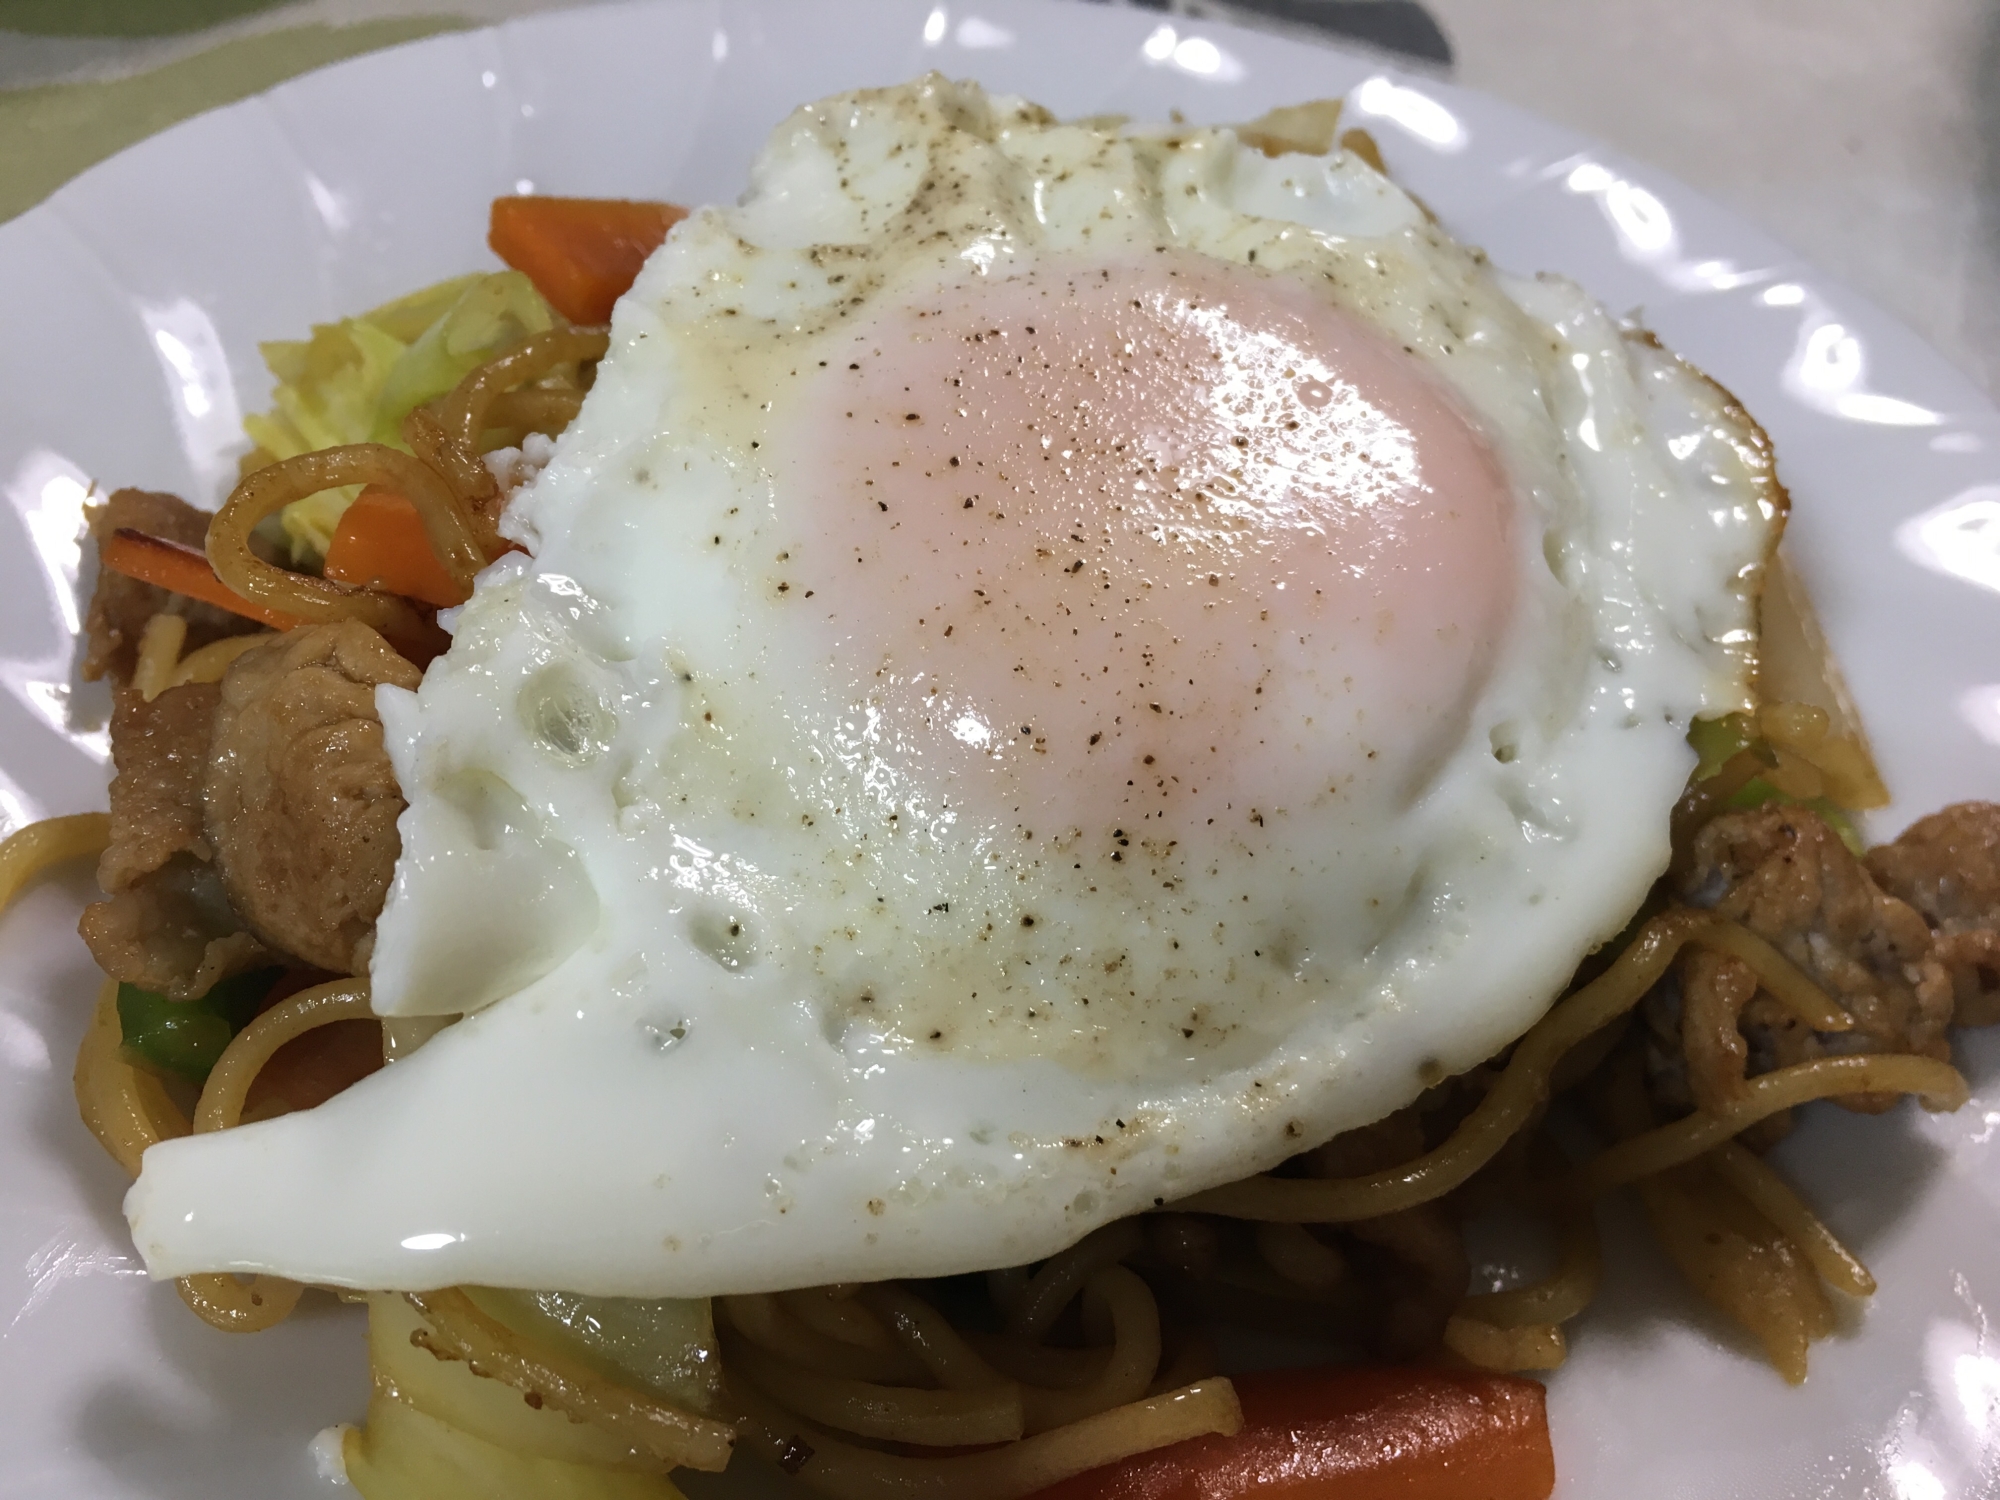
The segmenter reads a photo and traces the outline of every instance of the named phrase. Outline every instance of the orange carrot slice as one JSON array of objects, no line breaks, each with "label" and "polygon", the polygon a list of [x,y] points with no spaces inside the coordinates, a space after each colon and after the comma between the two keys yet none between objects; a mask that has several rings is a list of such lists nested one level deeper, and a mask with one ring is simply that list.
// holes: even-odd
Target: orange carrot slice
[{"label": "orange carrot slice", "polygon": [[323,576],[338,582],[390,591],[440,608],[463,604],[470,595],[451,578],[436,556],[415,506],[401,495],[380,486],[369,485],[342,514],[324,559]]},{"label": "orange carrot slice", "polygon": [[110,571],[190,597],[280,630],[288,630],[302,623],[297,617],[245,598],[226,586],[215,574],[205,554],[200,550],[131,529],[121,528],[100,543],[100,564]]},{"label": "orange carrot slice", "polygon": [[1556,1480],[1542,1386],[1516,1377],[1435,1369],[1346,1367],[1262,1372],[1234,1378],[1245,1418],[1237,1435],[1200,1437],[1074,1477],[1041,1492],[1034,1500],[1400,1500],[1547,1500]]},{"label": "orange carrot slice", "polygon": [[614,303],[632,284],[644,262],[688,211],[673,204],[611,199],[585,199],[532,196],[495,198],[491,207],[489,245],[504,263],[526,274],[554,309],[573,323],[591,325],[608,322]]}]

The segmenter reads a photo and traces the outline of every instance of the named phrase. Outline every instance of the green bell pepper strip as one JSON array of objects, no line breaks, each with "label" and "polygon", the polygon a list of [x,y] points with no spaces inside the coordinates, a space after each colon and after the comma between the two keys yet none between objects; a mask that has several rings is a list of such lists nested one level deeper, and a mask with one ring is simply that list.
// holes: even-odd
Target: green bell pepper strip
[{"label": "green bell pepper strip", "polygon": [[283,971],[266,967],[221,980],[204,995],[192,1001],[177,1001],[129,983],[120,983],[116,1001],[126,1058],[136,1065],[171,1074],[202,1084],[232,1038],[253,1018]]}]

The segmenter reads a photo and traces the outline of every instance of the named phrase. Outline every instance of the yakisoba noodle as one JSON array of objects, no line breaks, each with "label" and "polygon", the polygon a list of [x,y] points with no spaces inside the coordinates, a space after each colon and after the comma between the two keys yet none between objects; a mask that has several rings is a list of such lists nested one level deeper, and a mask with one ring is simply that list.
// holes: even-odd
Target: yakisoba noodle
[{"label": "yakisoba noodle", "polygon": [[1447,1321],[1442,1338],[1445,1349],[1480,1368],[1520,1372],[1554,1370],[1567,1360],[1567,1342],[1559,1324],[1526,1324],[1507,1328],[1464,1315],[1454,1315]]},{"label": "yakisoba noodle", "polygon": [[[981,1351],[925,1301],[896,1286],[720,1299],[732,1376],[758,1393],[741,1403],[773,1433],[781,1411],[812,1427],[921,1446],[961,1446],[1083,1427],[1116,1447],[1116,1412],[1157,1425],[1188,1416],[1181,1406],[1144,1399],[1161,1359],[1160,1315],[1146,1284],[1119,1264],[1143,1246],[1139,1224],[1127,1220],[1098,1231],[1027,1278],[996,1276],[1009,1329]],[[1854,1092],[1916,1092],[1945,1108],[1964,1097],[1964,1081],[1948,1066],[1926,1058],[1855,1056],[1817,1060],[1750,1081],[1751,1097],[1722,1116],[1695,1115],[1614,1146],[1573,1175],[1559,1210],[1561,1267],[1543,1284],[1466,1299],[1445,1330],[1446,1347],[1475,1364],[1512,1369],[1553,1368],[1564,1353],[1560,1325],[1586,1308],[1602,1271],[1595,1227],[1578,1198],[1690,1162],[1719,1147],[1717,1167],[1840,1288],[1865,1295],[1873,1279],[1768,1169],[1728,1139],[1767,1114],[1810,1099]],[[1561,1056],[1631,1008],[1684,943],[1711,940],[1749,962],[1763,954],[1731,938],[1739,930],[1698,913],[1672,912],[1650,921],[1601,976],[1560,1004],[1520,1045],[1488,1096],[1442,1146],[1399,1171],[1348,1181],[1261,1178],[1181,1204],[1287,1226],[1303,1222],[1352,1222],[1428,1202],[1466,1180],[1539,1111]],[[728,1428],[537,1354],[460,1291],[411,1297],[433,1331],[433,1345],[669,1462],[705,1467],[726,1458]],[[152,1080],[116,1057],[116,1020],[108,989],[79,1060],[78,1085],[86,1119],[130,1170],[150,1142],[187,1128]],[[814,1478],[830,1493],[1024,1493],[1005,1474],[1043,1474],[1049,1452],[1022,1450],[1011,1464],[892,1458],[820,1434]],[[367,1014],[365,984],[347,980],[285,1000],[241,1033],[218,1062],[196,1113],[201,1129],[232,1126],[257,1070],[287,1041],[317,1025]],[[297,1292],[206,1276],[183,1288],[191,1306],[222,1328],[266,1327],[288,1312]],[[88,822],[68,830],[39,825],[0,849],[0,872],[94,848],[101,828]],[[1089,1353],[1036,1347],[1077,1294],[1112,1330],[1108,1346]],[[1288,1245],[1325,1269],[1332,1247],[1259,1234],[1259,1250],[1282,1265]],[[1046,1386],[1032,1387],[1001,1369],[1035,1364]],[[1774,995],[1804,978],[1773,966]],[[949,1466],[950,1477],[923,1478],[924,1464]]]},{"label": "yakisoba noodle", "polygon": [[1770,1116],[1808,1101],[1857,1094],[1916,1094],[1928,1109],[1951,1112],[1969,1098],[1969,1085],[1952,1065],[1935,1059],[1904,1054],[1861,1054],[1818,1058],[1765,1073],[1748,1081],[1746,1098],[1715,1113],[1701,1111],[1613,1146],[1581,1166],[1565,1183],[1565,1189],[1581,1196],[1594,1196],[1696,1159]]},{"label": "yakisoba noodle", "polygon": [[1581,1314],[1594,1299],[1603,1275],[1602,1246],[1594,1215],[1586,1202],[1565,1199],[1555,1208],[1559,1267],[1548,1279],[1516,1288],[1467,1296],[1459,1316],[1503,1329],[1557,1326]]},{"label": "yakisoba noodle", "polygon": [[586,1421],[657,1460],[661,1465],[716,1470],[726,1464],[735,1435],[727,1425],[702,1418],[590,1371],[575,1362],[532,1348],[498,1320],[485,1313],[464,1290],[449,1288],[434,1292],[409,1295],[408,1300],[431,1327],[425,1346],[446,1358],[462,1360],[536,1398],[532,1405],[547,1404],[579,1421]]},{"label": "yakisoba noodle", "polygon": [[100,855],[109,841],[110,821],[107,813],[92,812],[48,819],[22,829],[0,843],[0,910],[11,904],[20,891],[48,869],[65,862]]},{"label": "yakisoba noodle", "polygon": [[1329,1290],[1341,1283],[1349,1273],[1348,1264],[1340,1252],[1299,1225],[1275,1221],[1265,1221],[1255,1224],[1254,1239],[1257,1252],[1264,1262],[1284,1280],[1307,1290]]},{"label": "yakisoba noodle", "polygon": [[1707,1158],[1716,1175],[1801,1248],[1822,1280],[1844,1293],[1861,1299],[1872,1295],[1877,1288],[1876,1280],[1866,1267],[1803,1202],[1775,1170],[1738,1143],[1730,1140],[1715,1148]]},{"label": "yakisoba noodle", "polygon": [[878,1497],[907,1497],[911,1500],[1015,1500],[1078,1473],[1193,1437],[1234,1433],[1241,1425],[1241,1408],[1230,1382],[1219,1378],[1193,1382],[1056,1429],[982,1452],[946,1458],[916,1458],[859,1446],[800,1418],[752,1387],[735,1392],[748,1434],[781,1468],[797,1469],[810,1457],[814,1488],[838,1500],[874,1500]]},{"label": "yakisoba noodle", "polygon": [[265,466],[244,477],[209,526],[206,551],[221,582],[248,599],[308,621],[355,618],[393,639],[410,639],[426,629],[421,613],[404,597],[283,569],[256,556],[249,542],[256,525],[292,504],[326,490],[351,485],[383,484],[405,495],[417,510],[437,558],[453,581],[469,590],[472,578],[488,560],[460,497],[434,469],[402,452],[379,444],[354,444],[303,454]]},{"label": "yakisoba noodle", "polygon": [[494,427],[553,435],[559,434],[581,410],[582,393],[544,389],[505,391],[494,398],[486,413],[486,420]]},{"label": "yakisoba noodle", "polygon": [[[1594,1214],[1587,1200],[1560,1198],[1551,1207],[1558,1255],[1556,1270],[1545,1279],[1506,1290],[1467,1295],[1447,1321],[1442,1335],[1445,1348],[1479,1368],[1513,1371],[1550,1370],[1562,1366],[1567,1356],[1567,1342],[1561,1326],[1582,1313],[1594,1299],[1604,1275],[1602,1246]],[[1562,1158],[1545,1134],[1535,1142],[1544,1157]]]},{"label": "yakisoba noodle", "polygon": [[[748,1380],[806,1418],[864,1437],[927,1446],[977,1446],[1019,1439],[1028,1431],[1021,1386],[1000,1376],[984,1386],[912,1390],[821,1373],[773,1354],[751,1341],[724,1339],[723,1348],[732,1377]],[[1153,1334],[1157,1343],[1157,1314]]]},{"label": "yakisoba noodle", "polygon": [[[1604,973],[1560,1003],[1518,1042],[1501,1075],[1461,1127],[1445,1142],[1408,1165],[1368,1177],[1347,1180],[1259,1177],[1184,1199],[1181,1208],[1239,1218],[1307,1223],[1341,1223],[1377,1217],[1424,1203],[1460,1186],[1494,1158],[1549,1100],[1556,1066],[1570,1050],[1632,1010],[1688,942],[1710,944],[1749,963],[1772,994],[1812,1026],[1829,1013],[1838,1019],[1828,1030],[1847,1030],[1853,1022],[1781,954],[1740,926],[1694,911],[1678,910],[1650,920]],[[1792,1101],[1856,1091],[1850,1087],[1831,1087]],[[1746,1119],[1713,1139],[1730,1137],[1755,1120]],[[1892,1091],[1921,1092],[1933,1087],[1927,1084]],[[1774,1103],[1765,1115],[1787,1106]]]},{"label": "yakisoba noodle", "polygon": [[[192,1121],[175,1105],[158,1079],[121,1057],[115,981],[106,980],[80,1050],[73,1079],[82,1118],[111,1155],[134,1177],[145,1149],[159,1141],[198,1131],[232,1128],[239,1123],[245,1097],[258,1072],[285,1043],[334,1021],[369,1017],[366,981],[340,980],[300,993],[259,1016],[228,1045],[205,1084]],[[273,1326],[290,1314],[304,1288],[280,1278],[260,1276],[246,1282],[217,1274],[182,1278],[176,1283],[183,1301],[205,1321],[225,1331],[252,1332]]]},{"label": "yakisoba noodle", "polygon": [[479,457],[481,435],[491,427],[515,427],[556,435],[581,408],[581,391],[543,388],[520,390],[527,383],[602,357],[608,348],[608,334],[596,329],[559,329],[530,338],[471,373],[453,392],[432,407],[413,410],[403,429],[414,452],[443,478],[460,500],[490,554],[500,548],[491,506],[498,485]]},{"label": "yakisoba noodle", "polygon": [[427,623],[404,597],[277,567],[257,556],[249,541],[257,526],[286,507],[329,489],[377,484],[405,497],[416,510],[432,549],[452,582],[469,594],[473,578],[502,547],[487,507],[496,485],[480,458],[479,438],[493,420],[508,427],[557,432],[577,413],[579,392],[514,388],[567,366],[602,357],[608,342],[602,331],[558,330],[530,339],[476,370],[433,410],[418,409],[405,425],[417,456],[377,443],[352,444],[305,453],[255,469],[238,484],[209,527],[206,551],[219,580],[243,596],[306,621],[356,618],[396,642],[420,641],[431,632]]},{"label": "yakisoba noodle", "polygon": [[194,1133],[233,1128],[240,1123],[245,1101],[256,1076],[284,1045],[311,1031],[343,1020],[374,1019],[369,1004],[369,982],[363,978],[338,979],[297,993],[260,1014],[233,1039],[213,1067],[201,1093],[192,1122]]},{"label": "yakisoba noodle", "polygon": [[181,615],[161,611],[153,616],[142,633],[131,684],[145,702],[153,702],[164,690],[189,684],[219,682],[236,658],[264,642],[261,634],[227,636],[182,655],[187,633],[187,620]]},{"label": "yakisoba noodle", "polygon": [[144,1151],[154,1143],[190,1133],[190,1122],[169,1096],[159,1079],[127,1062],[121,1054],[121,1027],[116,1007],[117,981],[106,979],[79,1048],[73,1075],[74,1089],[82,1120],[108,1152],[130,1176],[137,1177]]},{"label": "yakisoba noodle", "polygon": [[[212,1069],[203,1089],[191,1123],[194,1133],[233,1128],[240,1123],[245,1101],[257,1074],[285,1044],[317,1028],[343,1020],[372,1019],[365,979],[336,980],[294,995],[258,1016],[232,1040]],[[183,1301],[203,1320],[226,1331],[254,1332],[274,1325],[290,1314],[305,1289],[300,1283],[261,1274],[244,1281],[223,1273],[181,1277],[176,1284]]]},{"label": "yakisoba noodle", "polygon": [[[990,1272],[985,1287],[1001,1330],[962,1324],[899,1282],[715,1299],[734,1427],[535,1344],[457,1287],[407,1297],[422,1324],[410,1340],[605,1434],[654,1469],[723,1467],[739,1434],[793,1471],[810,1459],[813,1486],[842,1500],[896,1496],[1012,1500],[1069,1475],[1198,1434],[1233,1431],[1242,1419],[1230,1382],[1214,1375],[1209,1353],[1126,1263],[1151,1253],[1148,1222],[1130,1219],[1102,1228],[1035,1269]],[[1345,1255],[1303,1226],[1349,1226],[1394,1244],[1390,1225],[1503,1166],[1506,1193],[1553,1216],[1559,1266],[1540,1284],[1460,1298],[1443,1327],[1443,1346],[1472,1365],[1501,1370],[1549,1370],[1564,1360],[1563,1326],[1591,1303],[1604,1263],[1589,1199],[1616,1186],[1638,1183],[1675,1254],[1704,1260],[1730,1286],[1746,1285],[1759,1254],[1865,1297],[1874,1279],[1775,1173],[1732,1138],[1769,1115],[1813,1099],[1860,1093],[1918,1093],[1931,1108],[1955,1108],[1967,1086],[1948,1064],[1910,1055],[1824,1057],[1747,1080],[1738,1102],[1657,1126],[1630,1072],[1607,1083],[1634,1129],[1593,1159],[1571,1168],[1539,1128],[1568,1059],[1597,1066],[1629,1013],[1691,943],[1743,963],[1787,1013],[1819,1033],[1850,1030],[1850,1016],[1773,945],[1733,922],[1679,907],[1650,918],[1597,976],[1563,999],[1513,1047],[1479,1099],[1438,1145],[1388,1169],[1342,1179],[1261,1175],[1172,1204],[1173,1213],[1243,1221],[1269,1293],[1330,1310],[1356,1274]],[[251,551],[251,530],[285,505],[328,488],[382,483],[411,500],[448,575],[463,588],[497,550],[495,484],[479,453],[489,430],[560,432],[581,403],[582,366],[606,351],[602,331],[558,328],[503,352],[404,424],[416,456],[371,443],[324,450],[259,468],[242,481],[209,528],[208,552],[220,579],[247,597],[305,620],[357,618],[400,640],[421,639],[429,623],[405,598],[279,569]],[[157,1079],[121,1056],[115,983],[105,984],[76,1061],[76,1095],[85,1123],[131,1174],[149,1145],[172,1136],[236,1126],[256,1075],[285,1044],[324,1024],[369,1016],[366,981],[341,979],[284,999],[236,1035],[214,1066],[190,1121]],[[189,682],[212,682],[264,636],[226,638],[184,656],[185,622],[162,613],[144,631],[133,681],[144,698]],[[206,1275],[179,1283],[187,1304],[216,1327],[249,1332],[283,1320],[304,1289],[277,1279]],[[109,833],[103,813],[38,823],[0,844],[0,905],[49,864],[101,851]],[[1795,1380],[1825,1316],[1793,1276],[1789,1298],[1749,1313],[1779,1368]],[[1753,775],[1736,759],[1676,810],[1683,834],[1720,809]],[[1775,1238],[1735,1244],[1701,1230],[1750,1207]],[[431,1420],[390,1401],[384,1422],[420,1433]],[[1067,1318],[1087,1339],[1081,1348],[1048,1341]],[[907,1450],[988,1446],[985,1451],[923,1458]],[[389,1055],[420,1043],[438,1023],[423,1021]],[[371,1439],[357,1438],[349,1453],[365,1469]]]},{"label": "yakisoba noodle", "polygon": [[[568,367],[601,359],[608,350],[609,336],[603,329],[558,329],[526,340],[473,372],[441,403],[436,413],[444,435],[463,453],[478,453],[481,434],[491,427],[527,425],[524,418],[532,414],[550,419],[565,412],[571,417],[581,400],[579,392],[547,389],[521,390],[530,382],[540,380]],[[495,408],[505,397],[512,410]],[[485,483],[489,493],[492,482],[489,474]]]}]

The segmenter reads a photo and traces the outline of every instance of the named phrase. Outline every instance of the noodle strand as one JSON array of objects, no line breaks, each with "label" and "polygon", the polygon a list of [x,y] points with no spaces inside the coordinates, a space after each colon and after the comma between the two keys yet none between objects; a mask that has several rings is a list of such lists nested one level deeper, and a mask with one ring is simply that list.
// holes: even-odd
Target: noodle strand
[{"label": "noodle strand", "polygon": [[1148,1390],[1159,1367],[1162,1346],[1159,1311],[1150,1289],[1137,1274],[1122,1266],[1109,1264],[1092,1272],[1084,1291],[1087,1315],[1093,1302],[1112,1325],[1111,1348],[1102,1369],[1088,1383],[1063,1389],[1025,1388],[1021,1395],[1029,1434],[1054,1431],[1141,1398]]},{"label": "noodle strand", "polygon": [[1685,944],[1714,924],[1705,914],[1677,910],[1652,919],[1603,974],[1560,1002],[1521,1039],[1497,1081],[1446,1142],[1403,1166],[1363,1177],[1340,1179],[1255,1177],[1203,1192],[1181,1201],[1178,1208],[1246,1219],[1301,1223],[1349,1223],[1411,1208],[1457,1188],[1491,1160],[1548,1099],[1553,1069],[1565,1052],[1635,1006]]},{"label": "noodle strand", "polygon": [[1265,1264],[1291,1284],[1310,1292],[1323,1293],[1338,1285],[1346,1278],[1348,1271],[1345,1259],[1337,1249],[1312,1235],[1304,1226],[1285,1222],[1264,1222],[1257,1225],[1254,1238],[1257,1249]]},{"label": "noodle strand", "polygon": [[1735,1141],[1718,1146],[1709,1159],[1717,1174],[1798,1246],[1825,1282],[1854,1297],[1872,1296],[1878,1285],[1867,1267],[1822,1222],[1773,1168]]},{"label": "noodle strand", "polygon": [[772,1459],[831,1500],[1017,1500],[1074,1475],[1183,1440],[1212,1433],[1230,1435],[1241,1429],[1243,1415],[1232,1384],[1216,1377],[1110,1410],[1057,1429],[978,1453],[941,1458],[914,1458],[879,1452],[843,1442],[823,1430],[797,1420],[752,1389],[731,1390],[745,1414],[745,1426]]},{"label": "noodle strand", "polygon": [[1553,1323],[1500,1327],[1468,1314],[1455,1314],[1447,1320],[1443,1336],[1444,1346],[1479,1368],[1504,1373],[1558,1369],[1566,1360],[1566,1340],[1561,1328]]},{"label": "noodle strand", "polygon": [[[371,1018],[368,981],[345,978],[298,993],[259,1015],[230,1042],[211,1070],[198,1102],[192,1128],[197,1134],[237,1127],[251,1082],[283,1045],[313,1029],[342,1020]],[[245,1281],[227,1273],[202,1273],[179,1278],[176,1289],[189,1308],[212,1326],[231,1332],[259,1332],[284,1320],[296,1306],[305,1289],[300,1283],[268,1275],[256,1275]]]},{"label": "noodle strand", "polygon": [[1556,1273],[1542,1282],[1511,1289],[1468,1296],[1459,1309],[1464,1315],[1501,1329],[1560,1324],[1580,1314],[1594,1298],[1602,1280],[1602,1248],[1593,1210],[1587,1202],[1567,1201],[1558,1208],[1560,1260]]},{"label": "noodle strand", "polygon": [[1715,1113],[1700,1112],[1620,1142],[1600,1153],[1571,1174],[1564,1187],[1578,1197],[1589,1197],[1667,1170],[1707,1153],[1750,1126],[1781,1111],[1813,1100],[1856,1092],[1919,1095],[1928,1109],[1948,1111],[1958,1108],[1970,1096],[1966,1080],[1948,1063],[1909,1054],[1859,1054],[1815,1059],[1766,1073],[1750,1080],[1743,1100]]},{"label": "noodle strand", "polygon": [[555,329],[528,339],[468,374],[452,392],[431,405],[413,410],[405,420],[402,433],[416,455],[443,479],[470,516],[489,552],[500,548],[493,503],[499,495],[499,486],[481,457],[481,435],[491,426],[522,426],[531,430],[560,431],[581,407],[581,392],[544,389],[516,390],[567,365],[601,358],[608,348],[608,333],[592,329]]},{"label": "noodle strand", "polygon": [[942,1313],[898,1283],[878,1283],[863,1287],[858,1295],[943,1388],[958,1390],[974,1390],[1010,1383],[1008,1378],[997,1370],[974,1349]]},{"label": "noodle strand", "polygon": [[436,557],[454,582],[469,591],[473,577],[489,561],[471,518],[451,487],[428,464],[380,444],[355,444],[305,453],[259,468],[243,478],[208,526],[206,553],[219,580],[244,597],[311,622],[356,618],[388,637],[403,642],[422,642],[434,629],[425,616],[403,597],[286,569],[260,559],[250,547],[251,533],[260,522],[294,502],[332,488],[380,483],[408,499],[417,511]]},{"label": "noodle strand", "polygon": [[743,1339],[729,1339],[724,1346],[725,1364],[733,1379],[746,1380],[787,1407],[819,1423],[865,1437],[926,1446],[972,1446],[1017,1440],[1024,1434],[1023,1391],[1012,1381],[970,1390],[932,1390],[890,1386],[816,1374],[786,1362]]},{"label": "noodle strand", "polygon": [[305,1289],[301,1283],[273,1276],[257,1275],[243,1281],[224,1273],[206,1273],[177,1278],[176,1289],[183,1302],[203,1321],[224,1332],[251,1333],[264,1331],[285,1320],[296,1307]]},{"label": "noodle strand", "polygon": [[783,1307],[803,1324],[836,1343],[889,1355],[899,1353],[898,1344],[892,1332],[878,1321],[866,1305],[847,1294],[850,1289],[824,1286],[779,1293],[777,1298]]},{"label": "noodle strand", "polygon": [[988,1362],[1008,1376],[1031,1386],[1046,1388],[1066,1388],[1082,1385],[1098,1377],[1111,1352],[1104,1348],[1086,1349],[1064,1348],[1026,1342],[1008,1335],[968,1330],[964,1337]]},{"label": "noodle strand", "polygon": [[718,1310],[737,1331],[766,1350],[801,1367],[831,1377],[887,1383],[922,1380],[924,1364],[900,1347],[885,1351],[864,1348],[836,1340],[801,1322],[771,1294],[723,1296],[714,1300]]},{"label": "noodle strand", "polygon": [[359,978],[338,979],[297,993],[260,1014],[232,1039],[210,1071],[194,1114],[193,1129],[197,1134],[232,1128],[240,1123],[244,1102],[257,1074],[282,1046],[307,1032],[341,1020],[372,1019],[369,981]]},{"label": "noodle strand", "polygon": [[116,1007],[118,981],[105,979],[77,1055],[72,1086],[84,1124],[130,1177],[137,1177],[145,1150],[160,1141],[187,1135],[192,1126],[166,1092],[159,1079],[127,1062],[122,1054],[122,1029]]},{"label": "noodle strand", "polygon": [[109,841],[110,822],[108,813],[92,812],[42,820],[24,827],[0,842],[0,911],[4,911],[30,882],[55,865],[69,860],[100,856]]},{"label": "noodle strand", "polygon": [[1845,1032],[1852,1028],[1854,1019],[1775,946],[1736,922],[1716,920],[1694,939],[1700,946],[1741,959],[1756,971],[1760,985],[1796,1017],[1817,1032]]},{"label": "noodle strand", "polygon": [[561,366],[602,358],[609,348],[609,333],[600,329],[559,329],[533,336],[472,372],[439,406],[445,434],[467,453],[477,453],[481,433],[492,424],[489,410],[502,394],[551,373]]},{"label": "noodle strand", "polygon": [[619,1440],[667,1464],[717,1472],[726,1467],[735,1436],[727,1425],[688,1413],[657,1398],[613,1382],[546,1349],[533,1346],[479,1308],[462,1289],[405,1294],[431,1329],[423,1345],[444,1357],[463,1359],[478,1372],[491,1375],[580,1421],[592,1423]]},{"label": "noodle strand", "polygon": [[1017,1338],[1033,1343],[1040,1342],[1054,1322],[1096,1272],[1138,1251],[1143,1245],[1143,1227],[1137,1219],[1126,1219],[1104,1226],[1046,1262],[1034,1275],[1008,1313],[1008,1331]]}]

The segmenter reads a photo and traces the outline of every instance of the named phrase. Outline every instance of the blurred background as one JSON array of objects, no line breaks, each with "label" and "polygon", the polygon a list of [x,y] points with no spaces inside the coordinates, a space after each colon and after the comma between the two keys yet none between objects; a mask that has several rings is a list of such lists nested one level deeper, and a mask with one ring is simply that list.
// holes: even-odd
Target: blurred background
[{"label": "blurred background", "polygon": [[[1400,64],[1487,91],[1667,169],[1902,318],[1987,390],[2000,397],[2000,8],[1989,0],[1225,0],[1075,0],[1212,17],[1377,49]],[[574,4],[580,0],[0,0],[0,221],[29,207],[86,165],[178,119],[343,57],[436,32]]]}]

